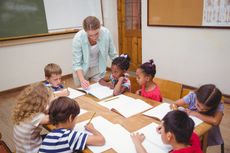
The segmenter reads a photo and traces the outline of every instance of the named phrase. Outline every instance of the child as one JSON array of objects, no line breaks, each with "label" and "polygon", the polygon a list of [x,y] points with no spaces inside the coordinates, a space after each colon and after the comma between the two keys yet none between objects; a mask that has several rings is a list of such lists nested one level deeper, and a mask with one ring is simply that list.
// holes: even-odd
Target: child
[{"label": "child", "polygon": [[67,96],[69,95],[68,90],[64,90],[63,91],[64,87],[61,83],[61,77],[62,71],[59,65],[58,65],[54,63],[49,63],[51,64],[47,64],[44,69],[45,76],[46,80],[44,84],[45,84],[45,86],[49,87],[53,90],[51,91],[60,91],[55,93],[56,96]]},{"label": "child", "polygon": [[224,106],[221,102],[222,93],[221,92],[215,85],[211,84],[206,84],[204,85],[203,85],[198,89],[194,92],[192,92],[187,95],[173,104],[174,105],[178,107],[181,106],[188,105],[188,109],[185,109],[188,115],[192,115],[204,121],[205,122],[213,125],[213,127],[209,130],[208,135],[208,146],[219,145],[224,143],[220,132],[219,125],[222,119]]},{"label": "child", "polygon": [[123,54],[113,60],[112,63],[111,69],[112,73],[109,78],[110,82],[107,82],[107,80],[103,78],[100,80],[99,81],[100,84],[106,86],[107,86],[114,90],[113,94],[116,95],[118,95],[124,93],[125,91],[129,91],[131,90],[131,86],[130,81],[128,78],[127,70],[128,70],[130,63],[130,59],[128,55],[127,54]]},{"label": "child", "polygon": [[[194,126],[194,122],[193,121],[185,112],[177,110],[173,110],[175,111],[168,112],[163,119],[161,123],[157,129],[158,133],[161,134],[161,138],[164,144],[170,144],[172,147],[172,151],[171,149],[170,153],[202,153],[199,138],[195,133],[193,133]],[[138,153],[146,153],[146,151],[144,147],[143,147],[141,143],[143,142],[145,138],[143,134],[137,134],[139,133],[132,135],[131,136],[135,146]]]},{"label": "child", "polygon": [[141,87],[141,89],[137,90],[136,93],[137,94],[142,96],[148,98],[152,99],[156,101],[162,102],[162,98],[161,95],[160,90],[156,83],[153,82],[153,79],[156,73],[156,67],[152,59],[150,61],[143,64],[136,70],[136,78],[138,83]]},{"label": "child", "polygon": [[14,140],[16,147],[16,152],[19,153],[23,153],[28,152],[33,153],[37,153],[42,142],[42,138],[40,135],[41,129],[42,131],[41,125],[47,124],[49,122],[49,118],[47,114],[44,114],[47,110],[49,102],[54,98],[51,90],[47,89],[41,81],[40,83],[36,83],[31,85],[23,90],[20,95],[18,99],[17,103],[13,111],[13,116],[14,127],[13,132]]},{"label": "child", "polygon": [[86,144],[87,145],[104,145],[105,141],[104,137],[101,133],[97,131],[91,123],[85,126],[86,130],[87,130],[93,134],[94,135],[88,135],[87,133],[74,131],[70,130],[73,129],[76,123],[77,117],[77,116],[80,112],[80,109],[78,105],[74,100],[67,97],[59,97],[53,101],[49,109],[49,115],[50,122],[56,126],[56,129],[47,134],[47,135],[43,141],[41,146],[39,150],[39,153],[48,152],[73,152],[77,151],[84,150]]}]

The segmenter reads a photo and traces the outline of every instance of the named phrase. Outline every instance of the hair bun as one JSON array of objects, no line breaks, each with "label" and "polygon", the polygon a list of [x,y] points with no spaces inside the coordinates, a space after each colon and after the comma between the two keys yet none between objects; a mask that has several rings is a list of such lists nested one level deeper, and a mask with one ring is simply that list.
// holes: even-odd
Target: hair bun
[{"label": "hair bun", "polygon": [[149,62],[150,64],[154,64],[154,60],[152,59],[150,59]]}]

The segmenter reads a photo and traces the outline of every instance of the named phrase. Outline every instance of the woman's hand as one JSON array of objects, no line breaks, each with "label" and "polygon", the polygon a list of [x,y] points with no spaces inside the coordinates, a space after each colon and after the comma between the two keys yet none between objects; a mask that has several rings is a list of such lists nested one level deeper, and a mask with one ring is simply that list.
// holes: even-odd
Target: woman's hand
[{"label": "woman's hand", "polygon": [[82,81],[81,82],[81,86],[83,89],[87,89],[88,88],[90,84],[89,81],[85,80],[84,80]]}]

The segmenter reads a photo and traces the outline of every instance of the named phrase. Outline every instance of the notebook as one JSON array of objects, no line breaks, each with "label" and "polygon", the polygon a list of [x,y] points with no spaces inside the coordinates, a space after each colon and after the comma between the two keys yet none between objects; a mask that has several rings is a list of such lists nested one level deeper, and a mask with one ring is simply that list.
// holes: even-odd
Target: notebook
[{"label": "notebook", "polygon": [[[66,89],[63,90],[68,90],[69,92],[69,93],[68,97],[72,99],[74,99],[80,96],[82,96],[86,94],[84,93],[79,91],[71,88],[69,87]],[[60,91],[56,91],[53,93],[58,93],[62,91]]]},{"label": "notebook", "polygon": [[147,110],[148,109],[152,108],[152,106],[143,101],[139,99],[135,99],[124,95],[120,95],[109,99],[107,99],[98,103],[99,104],[127,118],[134,115],[142,112]]},{"label": "notebook", "polygon": [[77,90],[82,91],[86,93],[94,96],[99,99],[103,99],[109,97],[109,96],[113,96],[113,90],[108,87],[100,85],[99,83],[95,83],[91,85],[90,84],[89,88],[85,89],[81,88],[77,88]]},{"label": "notebook", "polygon": [[[155,118],[155,119],[162,120],[165,115],[169,112],[171,111],[170,106],[170,104],[168,103],[161,103],[161,104],[143,113],[144,115]],[[189,117],[192,118],[195,124],[195,126],[197,126],[203,122],[203,121],[196,117],[190,115]]]},{"label": "notebook", "polygon": [[142,133],[145,135],[145,139],[142,144],[145,148],[147,152],[166,153],[167,153],[172,149],[171,145],[167,145],[162,142],[161,135],[157,133],[156,128],[159,125],[155,123],[152,123],[135,132]]}]

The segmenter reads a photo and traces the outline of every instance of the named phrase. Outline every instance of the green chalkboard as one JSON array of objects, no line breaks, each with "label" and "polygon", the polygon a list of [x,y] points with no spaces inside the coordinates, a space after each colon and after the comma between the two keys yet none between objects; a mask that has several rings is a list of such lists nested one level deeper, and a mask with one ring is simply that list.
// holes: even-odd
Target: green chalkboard
[{"label": "green chalkboard", "polygon": [[39,34],[48,33],[48,31],[45,12],[43,0],[0,0],[0,39],[15,37],[23,36],[27,36]]}]

